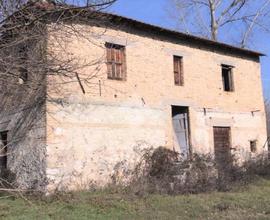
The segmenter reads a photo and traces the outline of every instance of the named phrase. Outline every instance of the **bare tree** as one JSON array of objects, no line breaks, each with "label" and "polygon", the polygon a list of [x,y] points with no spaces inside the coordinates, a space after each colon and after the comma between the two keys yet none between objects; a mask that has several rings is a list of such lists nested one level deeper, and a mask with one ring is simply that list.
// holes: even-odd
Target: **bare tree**
[{"label": "bare tree", "polygon": [[0,3],[0,12],[1,20],[2,20],[7,17],[11,15],[14,12],[19,9],[22,5],[26,3],[26,1],[24,0],[1,0]]},{"label": "bare tree", "polygon": [[[84,94],[86,87],[97,86],[93,80],[98,78],[101,73],[99,66],[103,64],[104,57],[98,57],[93,60],[82,60],[71,54],[68,47],[70,37],[75,37],[85,40],[94,45],[93,36],[97,38],[105,33],[103,32],[97,33],[88,29],[86,34],[79,24],[90,24],[90,26],[105,26],[110,25],[106,19],[107,15],[100,12],[112,4],[117,0],[101,0],[70,2],[73,4],[68,4],[64,1],[41,0],[37,1],[9,0],[0,1],[0,86],[1,90],[0,97],[0,131],[10,130],[8,144],[0,142],[0,185],[11,187],[29,188],[41,190],[45,188],[46,182],[46,166],[45,162],[46,154],[46,113],[46,102],[61,104],[63,95],[60,84],[76,83]],[[9,159],[7,173],[1,163],[7,155]],[[46,92],[48,87],[54,92],[50,93],[58,94],[58,98],[52,97]],[[56,76],[60,79],[57,83],[49,80],[50,76]],[[85,73],[79,70],[92,67],[93,71]],[[53,43],[54,50],[50,50],[48,43],[49,36],[51,45]],[[12,179],[15,172],[16,180],[20,179],[20,185]],[[32,150],[29,145],[29,141],[35,146]]]},{"label": "bare tree", "polygon": [[222,40],[222,41],[229,35],[231,41],[237,41],[237,44],[242,47],[246,47],[249,40],[252,36],[253,32],[259,28],[262,30],[268,30],[267,27],[269,20],[268,14],[270,9],[270,0],[171,0],[172,6],[169,10],[174,19],[179,19],[179,28],[183,31],[206,37],[215,41]]},{"label": "bare tree", "polygon": [[57,5],[79,7],[83,8],[100,9],[105,8],[109,6],[115,2],[117,0],[1,0],[0,3],[0,20],[3,20],[17,11],[20,11],[24,5],[28,4],[29,7],[33,4],[45,4],[43,3]]}]

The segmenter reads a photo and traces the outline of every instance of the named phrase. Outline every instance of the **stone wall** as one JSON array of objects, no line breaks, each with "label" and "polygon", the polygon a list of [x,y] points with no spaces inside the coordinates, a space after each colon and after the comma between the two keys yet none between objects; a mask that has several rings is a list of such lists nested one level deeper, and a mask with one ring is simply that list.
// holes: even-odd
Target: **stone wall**
[{"label": "stone wall", "polygon": [[[267,129],[268,137],[270,137],[270,101],[268,100],[266,100],[266,110],[267,124]],[[270,143],[269,144],[270,146]]]},{"label": "stone wall", "polygon": [[[45,190],[47,182],[46,177],[46,116],[45,112],[46,96],[46,78],[44,73],[30,65],[28,66],[33,67],[28,69],[28,79],[24,84],[19,78],[19,73],[15,58],[9,65],[11,73],[3,72],[0,75],[0,132],[8,131],[7,162],[7,170],[12,178],[7,181],[14,181],[16,187],[23,189]],[[16,49],[8,48],[8,51],[1,51],[2,58],[16,55]],[[32,45],[32,52],[33,52],[38,45]],[[34,53],[37,56],[31,56],[32,59],[39,57]]]},{"label": "stone wall", "polygon": [[92,184],[102,186],[111,181],[110,177],[115,171],[118,162],[124,163],[124,169],[129,169],[137,163],[141,156],[143,149],[154,147],[165,146],[166,142],[165,132],[166,128],[166,115],[162,109],[125,105],[118,105],[106,103],[96,103],[84,100],[67,100],[60,109],[55,109],[54,116],[58,121],[49,120],[49,124],[52,125],[49,129],[48,154],[48,166],[47,171],[48,177],[53,186],[58,185],[60,190],[67,186],[66,184],[71,182],[76,185],[69,185],[69,189],[75,189],[88,187]]}]

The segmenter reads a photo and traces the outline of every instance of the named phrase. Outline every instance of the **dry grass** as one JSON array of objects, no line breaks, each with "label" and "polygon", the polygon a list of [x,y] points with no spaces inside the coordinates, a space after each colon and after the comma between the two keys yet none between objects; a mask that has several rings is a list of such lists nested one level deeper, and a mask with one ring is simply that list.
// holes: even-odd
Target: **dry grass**
[{"label": "dry grass", "polygon": [[32,205],[20,198],[12,197],[3,197],[0,200],[0,219],[81,219],[169,219],[250,219],[270,219],[270,180],[261,178],[251,185],[235,189],[230,192],[216,192],[194,195],[186,195],[172,196],[155,194],[142,197],[138,197],[130,194],[122,193],[113,193],[108,191],[71,193],[64,195],[56,195],[51,197],[40,199],[33,197],[29,197]]}]

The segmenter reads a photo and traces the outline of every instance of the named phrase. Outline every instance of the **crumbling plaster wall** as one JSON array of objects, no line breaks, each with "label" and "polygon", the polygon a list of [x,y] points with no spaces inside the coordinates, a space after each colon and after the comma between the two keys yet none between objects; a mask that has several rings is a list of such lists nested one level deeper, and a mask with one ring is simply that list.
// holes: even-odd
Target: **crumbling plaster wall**
[{"label": "crumbling plaster wall", "polygon": [[[35,107],[31,110],[26,110],[27,103],[16,105],[16,109],[9,110],[7,114],[1,114],[0,123],[0,131],[8,131],[8,136],[7,169],[10,174],[7,180],[8,181],[21,189],[30,189],[44,191],[47,183],[46,178],[46,131],[45,110],[44,106]],[[13,99],[14,103],[22,100]],[[25,94],[29,98],[33,99],[33,97]]]},{"label": "crumbling plaster wall", "polygon": [[63,105],[60,111],[55,109],[54,117],[56,117],[58,122],[50,121],[51,128],[49,133],[50,139],[48,142],[48,167],[47,172],[49,179],[53,181],[61,189],[66,186],[66,181],[76,183],[70,189],[88,187],[92,184],[103,185],[111,181],[111,177],[118,162],[123,162],[124,169],[128,169],[136,164],[144,148],[163,146],[165,145],[165,135],[166,121],[162,110],[125,105],[119,105],[104,103],[95,103],[88,100],[82,100],[80,101],[68,100]]},{"label": "crumbling plaster wall", "polygon": [[[0,115],[0,131],[8,131],[7,162],[7,167],[14,177],[16,186],[23,189],[34,189],[43,191],[46,186],[46,130],[45,97],[45,91],[36,90],[34,93],[27,85],[20,85],[16,79],[10,77],[6,83],[1,84],[1,91],[0,100],[1,104]],[[13,178],[8,180],[13,182]]]},{"label": "crumbling plaster wall", "polygon": [[[257,139],[260,153],[266,139],[265,112],[263,101],[260,71],[260,65],[258,61],[210,50],[204,50],[169,38],[155,36],[145,31],[137,31],[129,29],[118,30],[78,25],[79,29],[85,31],[92,41],[79,36],[70,36],[65,43],[65,47],[69,52],[69,56],[74,56],[83,63],[100,60],[96,65],[84,67],[79,70],[80,77],[92,76],[91,84],[82,82],[86,93],[84,95],[74,75],[73,80],[53,77],[49,79],[50,85],[48,89],[51,100],[47,102],[47,132],[48,136],[47,151],[47,172],[50,183],[47,189],[88,187],[92,181],[98,184],[108,182],[116,164],[122,160],[126,160],[127,169],[138,160],[143,148],[165,146],[173,149],[173,133],[171,117],[171,105],[189,106],[190,112],[191,140],[193,152],[208,153],[213,152],[213,126],[230,126],[232,130],[232,148],[243,157],[250,156],[249,140]],[[127,81],[108,80],[106,75],[105,52],[105,42],[120,44],[126,46],[127,74]],[[235,92],[229,93],[223,91],[220,64],[229,64],[234,66],[234,78]],[[173,55],[183,56],[184,63],[185,85],[181,87],[174,85],[173,72]],[[49,39],[49,50],[59,52],[59,57],[64,56],[56,45],[55,36],[51,35]],[[53,82],[57,82],[59,94],[53,88]]]},{"label": "crumbling plaster wall", "polygon": [[[266,140],[265,128],[264,124],[265,118],[264,114],[259,112],[255,113],[247,112],[226,112],[220,111],[216,109],[210,109],[206,110],[206,112],[202,109],[197,109],[197,111],[193,113],[192,134],[192,142],[196,149],[193,149],[200,153],[205,153],[209,152],[214,153],[213,126],[222,127],[231,127],[231,152],[237,156],[240,160],[246,160],[253,156],[267,151]],[[252,153],[250,149],[250,141],[255,141],[253,140],[257,140],[257,147],[258,145],[257,153]]]}]

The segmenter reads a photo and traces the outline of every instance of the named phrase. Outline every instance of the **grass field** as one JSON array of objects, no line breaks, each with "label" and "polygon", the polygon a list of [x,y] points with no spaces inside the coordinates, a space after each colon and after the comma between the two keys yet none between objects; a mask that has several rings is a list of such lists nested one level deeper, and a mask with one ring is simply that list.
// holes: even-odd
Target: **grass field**
[{"label": "grass field", "polygon": [[0,200],[0,219],[66,219],[126,219],[162,219],[166,220],[175,219],[234,219],[241,219],[245,220],[252,219],[270,219],[270,180],[261,179],[249,186],[229,192],[224,193],[216,192],[206,194],[173,196],[153,195],[142,197],[138,197],[130,195],[104,192],[98,192],[94,193],[86,192],[74,193],[52,198],[40,199],[28,198],[28,201],[19,197],[2,197]]}]

